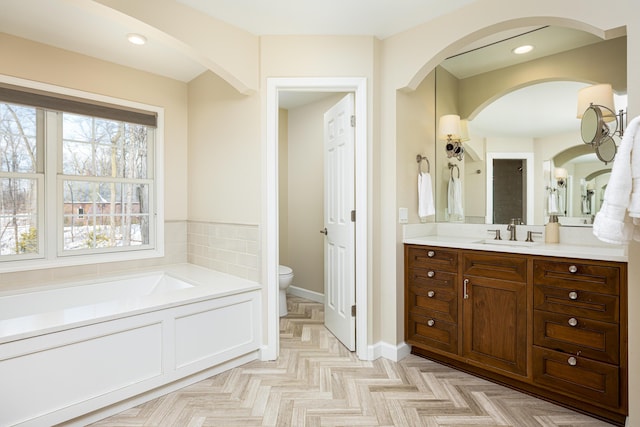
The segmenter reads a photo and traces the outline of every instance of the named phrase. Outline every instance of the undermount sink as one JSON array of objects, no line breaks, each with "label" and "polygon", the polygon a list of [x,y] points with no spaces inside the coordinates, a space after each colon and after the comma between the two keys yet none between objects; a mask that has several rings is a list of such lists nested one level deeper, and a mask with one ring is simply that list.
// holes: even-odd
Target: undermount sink
[{"label": "undermount sink", "polygon": [[479,243],[490,245],[510,246],[527,247],[542,244],[542,242],[538,242],[534,241],[533,242],[523,241],[505,240],[487,239],[483,239]]}]

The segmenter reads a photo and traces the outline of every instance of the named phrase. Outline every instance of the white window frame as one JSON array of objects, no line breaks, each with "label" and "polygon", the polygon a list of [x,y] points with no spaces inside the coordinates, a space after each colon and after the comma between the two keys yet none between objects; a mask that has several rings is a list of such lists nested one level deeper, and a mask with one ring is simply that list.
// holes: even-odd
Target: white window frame
[{"label": "white window frame", "polygon": [[[61,251],[62,243],[59,236],[59,228],[62,223],[62,209],[60,205],[62,198],[58,196],[61,181],[57,174],[61,151],[61,128],[50,120],[45,120],[45,145],[44,150],[45,162],[43,182],[43,190],[39,190],[38,199],[39,219],[39,241],[40,253],[37,257],[27,256],[0,258],[0,273],[7,272],[60,267],[155,258],[164,256],[164,109],[160,107],[32,81],[8,76],[0,75],[0,82],[8,84],[117,105],[124,107],[153,112],[157,115],[157,126],[154,131],[153,162],[154,189],[149,196],[150,230],[150,243],[146,249],[133,246],[125,248],[111,248],[109,252],[97,251],[89,253],[85,251]],[[54,137],[56,144],[47,143],[47,135],[52,132],[60,133]],[[46,111],[45,115],[56,115]]]}]

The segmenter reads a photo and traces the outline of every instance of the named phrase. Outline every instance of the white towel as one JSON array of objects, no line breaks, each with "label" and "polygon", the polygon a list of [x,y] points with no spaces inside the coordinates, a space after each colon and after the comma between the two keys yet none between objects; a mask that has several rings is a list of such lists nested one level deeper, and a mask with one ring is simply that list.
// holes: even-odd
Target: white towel
[{"label": "white towel", "polygon": [[548,204],[548,213],[551,214],[557,214],[558,212],[557,199],[556,194],[553,190],[549,193]]},{"label": "white towel", "polygon": [[[627,209],[632,205],[632,192],[638,194],[640,188],[633,188],[632,167],[640,162],[640,134],[638,130],[640,123],[640,117],[635,117],[628,125],[614,161],[610,178],[606,189],[602,206],[595,218],[593,225],[593,234],[599,239],[605,242],[617,244],[628,243],[631,239],[640,240],[640,231],[634,228],[633,222],[627,213]],[[636,157],[635,163],[631,157]]]},{"label": "white towel", "polygon": [[435,209],[433,197],[432,182],[430,174],[421,172],[418,175],[418,214],[421,220],[427,217],[435,214]]},{"label": "white towel", "polygon": [[451,176],[448,187],[448,211],[450,219],[456,220],[460,220],[464,217],[462,199],[462,188],[460,179],[455,177]]}]

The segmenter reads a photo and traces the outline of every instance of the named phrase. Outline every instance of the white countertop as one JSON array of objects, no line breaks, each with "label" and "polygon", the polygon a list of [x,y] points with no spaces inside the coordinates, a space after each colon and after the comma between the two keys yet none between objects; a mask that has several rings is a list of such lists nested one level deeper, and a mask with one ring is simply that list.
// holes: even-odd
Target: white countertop
[{"label": "white countertop", "polygon": [[[487,225],[475,225],[457,224],[454,228],[448,224],[444,226],[437,224],[413,225],[405,228],[403,243],[412,244],[508,253],[574,258],[609,261],[628,262],[627,246],[602,243],[592,238],[590,228],[585,231],[580,228],[561,227],[561,243],[551,244],[544,243],[543,236],[535,235],[535,242],[526,242],[525,237],[519,235],[517,241],[504,240],[494,240],[491,233],[487,233],[487,229],[495,229],[497,226]],[[525,235],[527,230],[538,231],[544,231],[534,227],[519,226]]]}]

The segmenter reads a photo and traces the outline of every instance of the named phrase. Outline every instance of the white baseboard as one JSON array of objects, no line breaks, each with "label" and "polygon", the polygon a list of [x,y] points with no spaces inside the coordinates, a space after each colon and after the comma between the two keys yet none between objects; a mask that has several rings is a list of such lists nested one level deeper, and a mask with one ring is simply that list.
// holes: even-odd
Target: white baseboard
[{"label": "white baseboard", "polygon": [[316,302],[320,303],[324,303],[324,294],[298,287],[294,286],[290,286],[287,290],[287,294],[304,298]]},{"label": "white baseboard", "polygon": [[396,362],[401,360],[409,355],[412,348],[404,342],[398,345],[393,345],[383,342],[379,342],[374,345],[369,347],[368,354],[368,360],[374,360],[380,357],[384,357],[385,358]]}]

